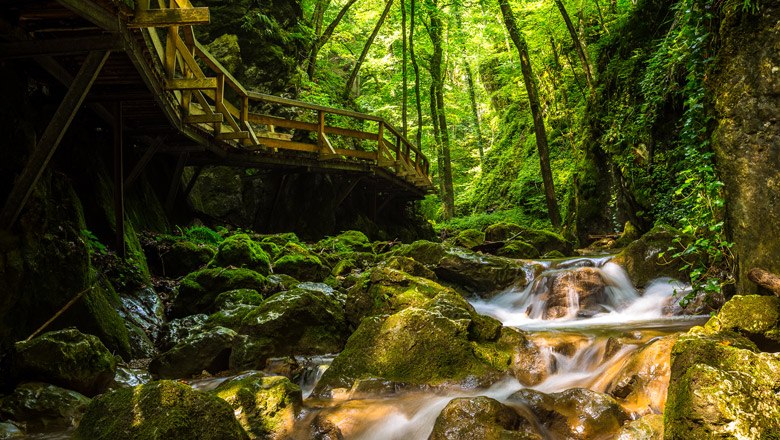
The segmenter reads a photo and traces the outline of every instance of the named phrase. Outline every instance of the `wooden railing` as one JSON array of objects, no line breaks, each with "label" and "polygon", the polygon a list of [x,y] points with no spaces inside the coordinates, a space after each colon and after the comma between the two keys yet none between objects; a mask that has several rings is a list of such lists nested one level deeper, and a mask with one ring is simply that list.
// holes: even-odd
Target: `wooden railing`
[{"label": "wooden railing", "polygon": [[[322,162],[339,159],[367,162],[394,174],[420,188],[431,189],[430,163],[423,153],[396,129],[382,118],[361,113],[317,105],[249,91],[195,38],[192,25],[209,23],[208,8],[194,8],[188,0],[157,0],[158,8],[150,8],[149,0],[137,0],[135,14],[127,26],[147,29],[153,50],[162,64],[164,72],[163,86],[172,96],[180,110],[183,122],[209,133],[217,140],[245,150],[265,150],[273,154],[282,150],[315,153]],[[375,124],[377,131],[368,131],[326,124],[327,119],[345,118],[359,121],[359,125]],[[296,120],[252,111],[264,105],[292,109]],[[316,133],[316,143],[293,140],[292,132],[298,130]],[[328,135],[351,139],[345,148],[335,147]],[[166,30],[164,43],[158,31],[161,27]],[[307,121],[302,118],[308,113],[311,118]],[[277,133],[277,128],[287,131]],[[361,145],[363,150],[354,146]]]}]

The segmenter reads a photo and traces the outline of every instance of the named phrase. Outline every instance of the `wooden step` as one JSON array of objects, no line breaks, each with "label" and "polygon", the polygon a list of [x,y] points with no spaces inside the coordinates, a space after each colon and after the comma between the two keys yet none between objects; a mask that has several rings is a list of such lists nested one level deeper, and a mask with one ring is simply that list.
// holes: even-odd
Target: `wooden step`
[{"label": "wooden step", "polygon": [[164,88],[167,90],[197,90],[212,89],[216,90],[217,86],[217,78],[176,78],[172,79],[164,79]]},{"label": "wooden step", "polygon": [[235,132],[224,132],[216,135],[215,138],[218,140],[225,140],[246,139],[250,139],[250,133],[246,131],[239,131]]},{"label": "wooden step", "polygon": [[189,115],[185,116],[185,122],[190,123],[219,123],[223,122],[224,117],[222,113],[215,113],[210,115],[206,114],[193,115]]}]

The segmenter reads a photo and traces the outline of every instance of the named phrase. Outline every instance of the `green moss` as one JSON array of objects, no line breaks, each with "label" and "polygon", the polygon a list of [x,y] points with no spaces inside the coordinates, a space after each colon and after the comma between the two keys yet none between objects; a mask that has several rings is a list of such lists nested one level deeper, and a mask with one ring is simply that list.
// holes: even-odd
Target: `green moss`
[{"label": "green moss", "polygon": [[227,402],[206,392],[194,390],[186,385],[171,381],[160,381],[107,393],[92,401],[74,436],[75,440],[94,440],[128,438],[141,440],[185,438],[211,440],[247,439],[246,434],[234,416],[233,410]]},{"label": "green moss", "polygon": [[330,274],[336,277],[343,276],[348,274],[358,267],[356,263],[353,259],[340,259],[334,266]]},{"label": "green moss", "polygon": [[485,242],[485,238],[486,234],[480,230],[474,229],[468,229],[463,231],[462,231],[455,237],[454,244],[457,246],[468,248],[472,248],[481,244]]},{"label": "green moss", "polygon": [[525,259],[531,259],[538,258],[540,255],[538,250],[531,244],[523,241],[515,240],[511,240],[499,249],[496,253],[498,255],[510,258]]},{"label": "green moss", "polygon": [[79,314],[85,314],[84,319],[79,327],[83,330],[95,334],[110,349],[124,357],[130,358],[131,350],[129,334],[124,321],[117,311],[121,306],[121,300],[110,284],[104,281],[97,284],[95,288],[82,298],[83,310],[76,309],[73,317],[77,319]]},{"label": "green moss", "polygon": [[423,264],[411,258],[400,256],[393,256],[384,261],[384,266],[390,269],[398,270],[417,277],[427,278],[432,280],[436,280],[436,275],[433,271],[429,269]]},{"label": "green moss", "polygon": [[286,274],[302,281],[320,281],[326,277],[331,271],[321,262],[319,258],[313,255],[288,254],[274,261],[274,272]]},{"label": "green moss", "polygon": [[259,305],[264,301],[264,297],[254,289],[237,289],[221,293],[217,296],[214,302],[214,307],[221,309],[226,309],[234,307],[238,305],[244,305],[255,306]]},{"label": "green moss", "polygon": [[625,223],[624,228],[621,234],[615,242],[614,247],[622,248],[628,246],[632,242],[640,238],[641,235],[638,229],[629,221]]},{"label": "green moss", "polygon": [[255,242],[246,234],[237,234],[225,239],[219,246],[216,254],[209,264],[209,267],[225,267],[232,266],[250,269],[265,275],[269,274],[270,260],[268,254]]},{"label": "green moss", "polygon": [[407,245],[401,246],[394,251],[394,255],[409,257],[421,263],[428,265],[436,265],[445,256],[446,252],[445,247],[441,244],[431,242],[424,240],[419,240]]},{"label": "green moss", "polygon": [[267,292],[269,285],[267,279],[259,273],[248,269],[236,269],[215,268],[211,269],[204,269],[190,274],[185,277],[178,288],[178,292],[171,306],[171,317],[178,317],[212,311],[214,307],[214,301],[220,293],[238,289],[252,289],[259,292]]},{"label": "green moss", "polygon": [[114,357],[96,336],[84,334],[73,328],[46,333],[31,340],[17,343],[15,360],[18,372],[23,379],[44,381],[77,391],[88,396],[92,396],[105,390],[113,379],[116,366],[116,361]]},{"label": "green moss", "polygon": [[675,241],[680,239],[683,244],[688,239],[674,228],[664,225],[656,225],[652,230],[648,232],[639,239],[632,242],[612,260],[624,268],[635,285],[641,288],[647,285],[649,281],[661,277],[669,277],[689,281],[688,277],[680,270],[688,264],[686,260],[690,261],[695,260],[696,255],[687,255],[685,261],[681,258],[671,259],[670,248],[683,250]]},{"label": "green moss", "polygon": [[279,247],[283,247],[289,242],[301,244],[303,243],[301,241],[295,233],[289,232],[287,233],[283,233],[267,235],[260,235],[260,241],[263,243],[272,243]]},{"label": "green moss", "polygon": [[302,398],[301,389],[284,376],[266,376],[261,373],[249,373],[224,382],[214,390],[214,394],[229,403],[236,413],[240,414],[239,421],[246,431],[254,438],[283,438],[290,435],[294,423],[302,407]]},{"label": "green moss", "polygon": [[171,244],[170,250],[160,256],[163,264],[164,275],[171,277],[179,277],[202,268],[208,264],[216,254],[216,250],[213,246],[186,240],[178,240]]},{"label": "green moss", "polygon": [[706,328],[712,331],[731,330],[740,332],[750,335],[758,335],[765,334],[769,336],[780,327],[780,297],[751,295],[747,296],[737,295],[725,303],[717,315],[706,324]]},{"label": "green moss", "polygon": [[[28,431],[42,431],[65,430],[77,424],[90,401],[90,399],[74,391],[61,388],[49,384],[32,382],[19,385],[11,394],[0,399],[0,418],[13,421],[24,425]],[[0,432],[0,438],[5,438]]]},{"label": "green moss", "polygon": [[371,243],[366,235],[359,231],[346,231],[334,237],[329,237],[319,242],[316,247],[326,252],[340,254],[354,252],[374,252]]}]

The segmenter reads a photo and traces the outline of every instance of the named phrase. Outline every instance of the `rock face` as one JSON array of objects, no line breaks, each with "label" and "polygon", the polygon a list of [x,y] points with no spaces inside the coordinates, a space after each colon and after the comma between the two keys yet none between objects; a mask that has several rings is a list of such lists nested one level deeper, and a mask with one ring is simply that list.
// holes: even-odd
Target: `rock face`
[{"label": "rock face", "polygon": [[650,414],[626,423],[620,431],[616,440],[663,440],[664,436],[663,415],[659,414]]},{"label": "rock face", "polygon": [[284,248],[280,251],[281,256],[274,261],[273,266],[274,272],[289,275],[301,281],[321,281],[330,273],[330,269],[323,264],[320,258],[302,246],[295,243],[287,243]]},{"label": "rock face", "polygon": [[50,431],[75,427],[89,404],[90,399],[74,391],[64,389],[48,384],[32,382],[20,385],[9,395],[0,399],[0,419],[23,423],[28,431]]},{"label": "rock face", "polygon": [[488,241],[503,241],[518,240],[529,244],[541,254],[546,254],[550,252],[557,251],[564,255],[571,255],[573,250],[571,243],[561,236],[550,231],[528,228],[512,223],[501,222],[490,226],[485,229],[485,239]]},{"label": "rock face", "polygon": [[279,439],[288,438],[292,430],[294,422],[302,407],[302,398],[301,389],[284,376],[266,376],[261,373],[249,373],[226,381],[214,390],[214,394],[229,403],[236,413],[241,414],[239,421],[251,439]]},{"label": "rock face", "polygon": [[134,387],[118,390],[107,393],[93,400],[75,433],[75,440],[87,440],[131,438],[140,440],[155,439],[202,439],[217,440],[248,439],[246,434],[234,416],[232,407],[223,400],[206,392],[194,390],[186,385],[170,381],[160,381]]},{"label": "rock face", "polygon": [[543,439],[535,430],[532,423],[519,415],[512,409],[491,398],[481,396],[473,398],[457,398],[450,401],[437,418],[429,440],[460,440],[483,439],[515,439],[520,440]]},{"label": "rock face", "polygon": [[227,238],[220,244],[214,257],[208,267],[227,267],[232,266],[249,269],[264,275],[268,275],[270,268],[269,256],[258,243],[254,242],[247,234],[236,234]]},{"label": "rock face", "polygon": [[222,327],[217,327],[193,335],[183,340],[168,351],[154,358],[149,366],[150,373],[157,378],[169,379],[178,378],[188,378],[198,374],[205,370],[211,373],[217,373],[228,369],[232,345],[237,333],[229,329]]},{"label": "rock face", "polygon": [[780,354],[760,352],[754,341],[766,343],[766,333],[771,335],[779,329],[777,318],[780,308],[772,301],[765,301],[763,297],[737,296],[726,304],[718,315],[710,319],[705,327],[696,327],[680,338],[673,348],[670,384],[664,418],[665,438],[673,440],[688,438],[771,438],[780,436],[780,396],[776,391],[780,386]]},{"label": "rock face", "polygon": [[219,294],[227,291],[239,289],[251,289],[261,292],[268,292],[271,287],[266,278],[260,273],[247,269],[212,268],[191,273],[184,278],[179,286],[177,294],[171,306],[170,316],[176,318],[213,311],[213,303]]},{"label": "rock face", "polygon": [[527,282],[522,265],[515,261],[507,258],[476,254],[471,252],[450,252],[439,261],[435,271],[439,278],[459,285],[472,292],[482,295],[489,294],[513,285],[523,287]]},{"label": "rock face", "polygon": [[548,289],[546,293],[545,309],[543,313],[543,319],[552,319],[564,317],[570,314],[575,314],[581,310],[600,311],[599,307],[606,302],[605,290],[606,286],[598,268],[583,267],[570,271],[561,272],[551,276],[548,282]]},{"label": "rock face", "polygon": [[83,334],[74,328],[46,333],[27,342],[16,343],[16,369],[22,379],[44,381],[77,391],[88,396],[93,396],[104,391],[113,379],[116,367],[116,362],[113,356],[97,337]]},{"label": "rock face", "polygon": [[714,86],[715,106],[719,120],[713,143],[719,174],[725,184],[727,222],[737,263],[737,291],[745,294],[756,293],[757,289],[746,277],[752,267],[762,267],[774,273],[780,272],[780,244],[775,240],[766,238],[780,235],[780,208],[777,201],[780,196],[780,124],[778,125],[780,81],[777,71],[780,66],[780,54],[777,49],[780,39],[777,22],[780,18],[780,6],[775,3],[762,4],[758,13],[748,14],[740,8],[731,8],[720,29],[722,46],[717,56],[719,63],[712,71],[716,73],[711,82]]},{"label": "rock face", "polygon": [[629,419],[628,413],[610,396],[581,388],[574,388],[561,392],[547,395],[530,389],[524,389],[510,396],[510,400],[528,405],[537,416],[539,421],[548,431],[552,438],[561,439],[579,439],[583,440],[600,439],[610,439],[614,438],[625,421]]},{"label": "rock face", "polygon": [[624,268],[636,287],[643,288],[654,278],[667,277],[686,281],[683,273],[679,270],[687,263],[680,258],[674,259],[661,257],[662,253],[669,254],[668,250],[670,247],[679,248],[679,245],[673,242],[678,237],[685,241],[680,232],[671,227],[659,225],[643,235],[640,239],[633,242],[611,260]]}]

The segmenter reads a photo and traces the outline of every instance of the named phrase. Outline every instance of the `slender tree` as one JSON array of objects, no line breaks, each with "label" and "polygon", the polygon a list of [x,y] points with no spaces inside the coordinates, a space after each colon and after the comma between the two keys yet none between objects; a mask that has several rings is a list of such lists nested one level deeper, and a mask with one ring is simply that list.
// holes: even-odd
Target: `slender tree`
[{"label": "slender tree", "polygon": [[414,46],[415,37],[416,15],[416,0],[410,0],[410,25],[409,50],[412,64],[415,75],[414,87],[417,118],[416,143],[417,147],[421,147],[422,143],[423,117],[420,89],[420,73]]},{"label": "slender tree", "polygon": [[345,88],[345,96],[350,96],[352,90],[360,69],[368,53],[372,44],[384,23],[393,3],[393,0],[387,0],[385,7],[371,34],[366,42],[360,55],[350,75]]},{"label": "slender tree", "polygon": [[407,119],[408,107],[408,89],[407,66],[407,23],[406,0],[401,0],[402,34],[402,49],[403,53],[402,58],[402,132],[404,137],[408,137],[408,123]]},{"label": "slender tree", "polygon": [[[584,47],[566,9],[561,0],[554,0],[562,16],[573,42],[584,71],[587,85],[590,90],[593,90],[593,83],[590,65],[586,56]],[[505,0],[499,0],[503,2]]]},{"label": "slender tree", "polygon": [[465,62],[467,85],[468,83],[469,94],[472,113],[477,136],[477,144],[481,163],[484,158],[484,139],[481,128],[481,124],[476,99],[476,94],[471,65],[467,61]]},{"label": "slender tree", "polygon": [[540,159],[540,167],[544,186],[549,218],[554,227],[560,227],[561,219],[555,195],[554,185],[551,171],[547,139],[542,112],[540,106],[537,88],[535,82],[526,42],[519,30],[512,10],[507,0],[499,0],[500,7],[508,33],[519,53],[522,73],[528,97],[534,124],[537,148]]},{"label": "slender tree", "polygon": [[[331,37],[334,31],[353,4],[357,2],[357,0],[348,0],[346,4],[340,9],[338,14],[325,30],[319,35],[313,44],[309,57],[307,72],[310,80],[313,80],[316,70],[317,55],[322,48]],[[322,9],[323,16],[326,7]],[[321,26],[321,18],[320,20],[320,28]]]}]

